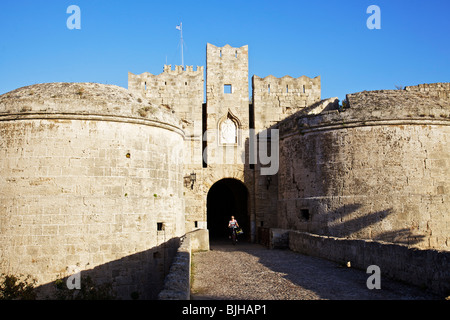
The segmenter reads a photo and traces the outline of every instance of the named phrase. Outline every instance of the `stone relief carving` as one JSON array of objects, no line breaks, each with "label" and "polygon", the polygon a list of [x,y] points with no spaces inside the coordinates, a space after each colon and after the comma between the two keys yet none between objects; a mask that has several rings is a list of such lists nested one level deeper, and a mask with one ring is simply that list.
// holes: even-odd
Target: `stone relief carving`
[{"label": "stone relief carving", "polygon": [[236,144],[237,142],[237,128],[235,123],[229,118],[227,118],[221,123],[220,128],[220,142],[223,144]]}]

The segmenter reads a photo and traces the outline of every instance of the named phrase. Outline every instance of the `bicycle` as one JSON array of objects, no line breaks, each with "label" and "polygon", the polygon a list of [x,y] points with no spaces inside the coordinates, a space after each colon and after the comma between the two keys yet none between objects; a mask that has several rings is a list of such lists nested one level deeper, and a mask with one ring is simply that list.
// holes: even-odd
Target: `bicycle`
[{"label": "bicycle", "polygon": [[231,240],[233,245],[236,245],[237,241],[237,237],[236,228],[234,227],[232,228],[231,229]]}]

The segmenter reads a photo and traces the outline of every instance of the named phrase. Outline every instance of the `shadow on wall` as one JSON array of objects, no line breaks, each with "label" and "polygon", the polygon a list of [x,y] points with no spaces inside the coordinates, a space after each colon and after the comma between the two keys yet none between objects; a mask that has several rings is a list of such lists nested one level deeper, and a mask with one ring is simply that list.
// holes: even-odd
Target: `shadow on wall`
[{"label": "shadow on wall", "polygon": [[[393,213],[392,209],[388,209],[380,211],[364,214],[358,213],[364,205],[356,203],[342,206],[334,210],[327,211],[323,218],[326,222],[328,235],[343,237],[350,236],[357,233],[370,226],[380,222]],[[351,218],[350,216],[355,216]]]},{"label": "shadow on wall", "polygon": [[[352,204],[348,205],[342,206],[337,209],[327,212],[326,215],[328,230],[322,235],[328,235],[340,237],[351,237],[352,235],[356,235],[366,228],[381,222],[394,213],[394,209],[388,209],[365,214],[358,214],[358,211],[362,208],[363,204]],[[397,230],[385,231],[378,232],[372,230],[370,239],[409,245],[414,245],[421,242],[426,236],[417,234],[412,230],[405,228]],[[351,219],[346,218],[351,215],[357,216]],[[359,238],[366,238],[363,233],[362,236],[356,236]]]},{"label": "shadow on wall", "polygon": [[425,240],[423,239],[427,236],[415,233],[412,229],[403,228],[398,230],[392,231],[387,231],[378,235],[374,237],[374,240],[389,242],[398,243],[408,245],[414,245],[420,243]]},{"label": "shadow on wall", "polygon": [[[111,284],[117,300],[118,299],[128,300],[131,299],[156,299],[159,292],[163,289],[165,276],[167,275],[174,257],[179,246],[180,238],[176,237],[156,247],[137,253],[100,265],[92,269],[85,270],[81,270],[81,287],[88,276],[100,287],[105,284]],[[56,278],[55,281],[37,287],[38,299],[56,299]],[[65,286],[70,275],[66,276],[64,276],[62,285]]]}]

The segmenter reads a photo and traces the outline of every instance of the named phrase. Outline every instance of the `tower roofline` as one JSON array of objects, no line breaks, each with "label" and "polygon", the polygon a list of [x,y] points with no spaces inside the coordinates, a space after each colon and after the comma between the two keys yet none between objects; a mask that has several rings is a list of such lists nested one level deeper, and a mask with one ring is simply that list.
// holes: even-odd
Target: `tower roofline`
[{"label": "tower roofline", "polygon": [[207,47],[221,48],[227,48],[240,49],[244,49],[248,50],[248,45],[246,45],[239,47],[234,47],[228,44],[225,45],[221,47],[222,46],[216,46],[210,43],[207,43]]},{"label": "tower roofline", "polygon": [[292,79],[296,80],[307,79],[313,80],[320,81],[321,77],[320,75],[319,75],[315,77],[314,78],[303,75],[296,78],[289,75],[286,75],[282,77],[276,77],[272,75],[269,75],[265,77],[260,77],[256,75],[254,75],[252,76],[256,78],[254,79],[259,79],[265,81],[265,80],[274,79]]}]

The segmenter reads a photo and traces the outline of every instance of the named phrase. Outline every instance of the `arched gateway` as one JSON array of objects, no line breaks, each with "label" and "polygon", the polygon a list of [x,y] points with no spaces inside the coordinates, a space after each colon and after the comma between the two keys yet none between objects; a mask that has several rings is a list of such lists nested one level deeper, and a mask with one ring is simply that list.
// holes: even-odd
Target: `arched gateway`
[{"label": "arched gateway", "polygon": [[210,239],[226,239],[228,234],[227,224],[233,214],[244,232],[243,239],[248,239],[250,235],[250,217],[248,207],[248,191],[245,185],[240,180],[229,178],[225,178],[212,185],[207,196],[207,223],[210,235]]}]

